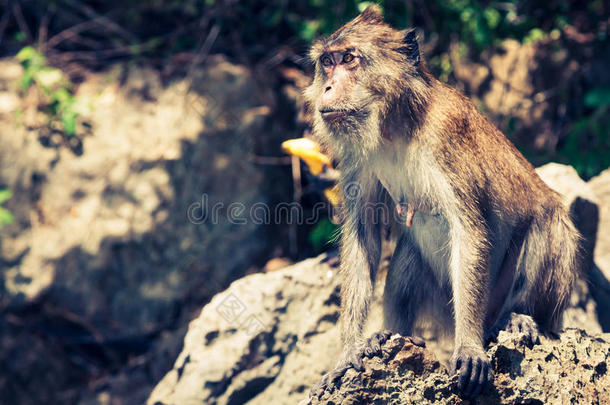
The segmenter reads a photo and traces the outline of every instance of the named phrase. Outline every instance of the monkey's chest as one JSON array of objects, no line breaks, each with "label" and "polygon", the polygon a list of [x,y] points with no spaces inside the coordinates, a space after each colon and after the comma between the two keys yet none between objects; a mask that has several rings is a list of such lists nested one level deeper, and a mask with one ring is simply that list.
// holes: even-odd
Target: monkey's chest
[{"label": "monkey's chest", "polygon": [[378,176],[379,181],[391,197],[397,211],[394,217],[398,219],[404,232],[408,233],[413,244],[420,253],[422,258],[434,272],[439,284],[445,284],[448,280],[448,270],[450,253],[449,248],[449,226],[435,198],[437,194],[431,185],[408,181],[415,178],[414,176],[409,177],[409,172],[397,170],[392,174],[388,171],[379,174],[389,174]]},{"label": "monkey's chest", "polygon": [[381,184],[390,196],[397,207],[402,207],[403,212],[411,211],[414,216],[439,216],[441,213],[440,207],[429,190],[429,187],[408,181],[406,176],[395,175],[391,176],[385,176],[379,175],[378,178]]}]

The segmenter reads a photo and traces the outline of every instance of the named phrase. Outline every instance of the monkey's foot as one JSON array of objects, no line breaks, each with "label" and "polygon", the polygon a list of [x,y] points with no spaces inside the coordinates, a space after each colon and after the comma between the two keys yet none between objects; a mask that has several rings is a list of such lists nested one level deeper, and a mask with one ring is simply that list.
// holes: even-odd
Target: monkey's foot
[{"label": "monkey's foot", "polygon": [[486,341],[489,342],[497,339],[498,333],[502,330],[512,333],[524,334],[531,344],[535,344],[539,342],[539,330],[537,325],[533,318],[530,316],[523,314],[512,312],[501,321],[496,324],[486,335]]},{"label": "monkey's foot", "polygon": [[[335,369],[324,375],[318,383],[311,388],[310,397],[320,397],[327,388],[332,385],[343,376],[348,369],[352,368],[358,371],[364,371],[364,367],[363,358],[372,358],[373,356],[382,354],[382,345],[390,338],[393,333],[387,329],[373,334],[363,346],[349,354],[344,360],[341,360]],[[418,346],[425,347],[425,343],[422,338],[414,337],[409,337],[411,343]]]},{"label": "monkey's foot", "polygon": [[462,396],[467,399],[477,397],[485,387],[494,379],[491,370],[490,361],[483,348],[469,347],[462,347],[455,350],[450,362],[450,371],[452,375],[458,374],[458,386]]},{"label": "monkey's foot", "polygon": [[515,313],[511,313],[509,319],[505,328],[504,329],[509,332],[516,333],[520,333],[525,335],[529,339],[532,344],[539,342],[539,331],[538,327],[536,323],[532,317],[527,315]]},{"label": "monkey's foot", "polygon": [[[373,334],[366,342],[359,351],[358,358],[361,359],[364,357],[371,358],[377,355],[381,355],[382,353],[381,347],[391,336],[393,332],[389,330],[384,330]],[[410,336],[406,338],[413,344],[421,347],[425,347],[425,342],[422,338]],[[362,372],[363,368],[357,369],[359,368],[353,367]]]}]

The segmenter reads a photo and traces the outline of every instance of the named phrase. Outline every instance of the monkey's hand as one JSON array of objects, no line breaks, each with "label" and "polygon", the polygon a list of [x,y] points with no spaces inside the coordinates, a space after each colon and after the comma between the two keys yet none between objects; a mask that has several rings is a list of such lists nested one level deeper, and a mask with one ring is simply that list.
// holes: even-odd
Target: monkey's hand
[{"label": "monkey's hand", "polygon": [[458,374],[458,383],[460,391],[465,398],[473,398],[479,395],[484,388],[493,380],[489,358],[483,349],[475,346],[463,346],[456,349],[453,354],[450,363],[450,371],[452,375]]}]

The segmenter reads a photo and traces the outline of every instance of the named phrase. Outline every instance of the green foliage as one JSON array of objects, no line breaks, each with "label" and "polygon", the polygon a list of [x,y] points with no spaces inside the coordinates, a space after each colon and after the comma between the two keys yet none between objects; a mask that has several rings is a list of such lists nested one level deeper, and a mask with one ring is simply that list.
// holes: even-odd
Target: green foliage
[{"label": "green foliage", "polygon": [[8,189],[0,189],[0,228],[1,228],[5,225],[11,224],[14,222],[14,218],[11,212],[5,208],[4,209],[1,205],[12,197],[12,192]]},{"label": "green foliage", "polygon": [[33,85],[37,86],[46,99],[46,111],[49,117],[49,125],[56,122],[60,123],[63,130],[66,135],[71,136],[75,135],[77,118],[79,114],[80,106],[77,100],[72,93],[72,84],[59,69],[48,66],[44,55],[30,46],[25,46],[16,56],[24,68],[24,73],[20,81],[21,90],[25,91]]},{"label": "green foliage", "polygon": [[309,235],[309,241],[313,248],[315,253],[319,253],[326,250],[336,242],[339,230],[338,226],[334,224],[327,218],[322,218],[315,226],[312,230]]},{"label": "green foliage", "polygon": [[575,167],[581,177],[588,179],[610,166],[610,88],[596,88],[585,94],[584,105],[593,109],[591,113],[573,123],[563,146],[558,150],[558,154]]}]

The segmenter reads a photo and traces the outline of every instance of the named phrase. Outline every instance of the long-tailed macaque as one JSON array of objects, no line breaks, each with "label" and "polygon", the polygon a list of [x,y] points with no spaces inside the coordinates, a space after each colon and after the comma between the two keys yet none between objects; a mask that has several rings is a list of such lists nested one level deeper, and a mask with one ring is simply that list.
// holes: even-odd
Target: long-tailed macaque
[{"label": "long-tailed macaque", "polygon": [[341,172],[344,221],[341,234],[341,331],[344,350],[337,368],[322,379],[322,387],[351,367],[362,369],[362,356],[375,354],[390,332],[379,332],[366,341],[361,337],[380,259],[380,233],[383,221],[375,214],[380,203],[391,211],[407,212],[407,220],[398,221],[397,244],[388,270],[384,294],[384,323],[387,330],[409,336],[421,314],[430,314],[454,335],[454,351],[450,363],[452,373],[459,374],[458,383],[463,397],[475,397],[492,378],[489,360],[484,347],[487,338],[502,329],[523,331],[536,341],[538,332],[557,331],[577,274],[579,236],[559,195],[547,186],[517,149],[463,95],[434,78],[425,67],[414,30],[396,30],[386,24],[377,8],[369,8],[327,38],[313,44],[309,55],[315,66],[315,78],[304,94],[312,113],[315,137],[332,153]]}]

